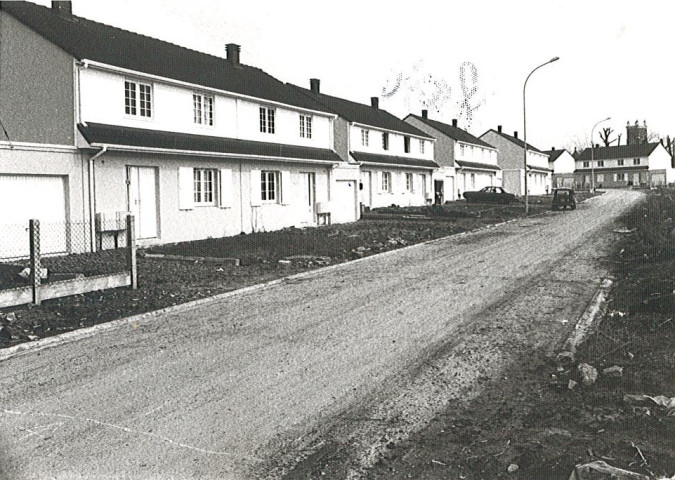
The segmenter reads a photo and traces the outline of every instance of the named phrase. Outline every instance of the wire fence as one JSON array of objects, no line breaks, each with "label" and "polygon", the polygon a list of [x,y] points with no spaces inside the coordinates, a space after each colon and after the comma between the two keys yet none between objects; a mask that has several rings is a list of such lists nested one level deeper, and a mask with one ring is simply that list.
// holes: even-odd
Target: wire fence
[{"label": "wire fence", "polygon": [[76,222],[38,222],[33,245],[31,245],[31,230],[28,221],[24,224],[0,224],[0,274],[0,290],[20,288],[31,285],[31,252],[36,248],[39,255],[35,271],[40,277],[41,285],[64,280],[114,274],[128,271],[128,259],[126,227],[126,217],[119,216],[111,219],[97,218],[95,222],[84,221]]}]

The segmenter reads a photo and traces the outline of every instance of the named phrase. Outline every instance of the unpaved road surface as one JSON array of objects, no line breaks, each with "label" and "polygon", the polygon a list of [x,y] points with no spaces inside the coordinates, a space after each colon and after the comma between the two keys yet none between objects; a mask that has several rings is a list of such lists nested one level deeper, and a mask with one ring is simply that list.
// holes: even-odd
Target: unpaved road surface
[{"label": "unpaved road surface", "polygon": [[584,204],[574,212],[548,214],[375,257],[178,312],[153,317],[85,339],[10,358],[0,364],[0,478],[16,479],[33,478],[204,478],[223,479],[313,477],[327,457],[342,459],[326,476],[337,478],[367,478],[369,469],[387,447],[428,424],[440,411],[473,398],[526,347],[553,352],[570,332],[605,272],[600,261],[612,241],[611,220],[642,197],[633,191],[611,191]]}]

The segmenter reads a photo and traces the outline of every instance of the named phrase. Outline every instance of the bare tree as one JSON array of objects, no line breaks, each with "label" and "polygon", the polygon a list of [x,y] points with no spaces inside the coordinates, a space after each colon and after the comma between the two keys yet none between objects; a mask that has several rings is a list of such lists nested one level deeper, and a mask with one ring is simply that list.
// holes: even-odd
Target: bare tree
[{"label": "bare tree", "polygon": [[600,129],[602,130],[598,132],[600,137],[603,142],[605,147],[609,147],[616,139],[617,138],[611,139],[610,138],[611,136],[614,131],[611,127],[607,127]]}]

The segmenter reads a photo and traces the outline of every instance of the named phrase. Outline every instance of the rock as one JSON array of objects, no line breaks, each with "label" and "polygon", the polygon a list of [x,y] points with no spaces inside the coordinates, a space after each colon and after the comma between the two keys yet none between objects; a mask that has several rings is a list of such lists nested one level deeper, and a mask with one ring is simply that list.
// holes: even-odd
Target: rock
[{"label": "rock", "polygon": [[293,263],[289,260],[280,259],[282,260],[278,260],[278,266],[281,267],[290,267],[292,264]]},{"label": "rock", "polygon": [[568,388],[569,390],[573,390],[576,386],[579,383],[573,380],[569,380],[568,384]]},{"label": "rock", "polygon": [[563,351],[565,352],[560,352],[557,357],[558,362],[568,364],[573,362],[574,360],[574,355],[573,353],[568,351]]},{"label": "rock", "polygon": [[7,328],[3,327],[5,326],[0,326],[0,342],[4,341],[8,341],[11,340],[11,335]]},{"label": "rock", "polygon": [[[31,273],[31,269],[27,267],[17,274],[25,280],[29,280]],[[39,272],[40,279],[47,279],[48,275],[48,269],[46,268],[41,268],[40,267]]]},{"label": "rock", "polygon": [[578,370],[581,376],[582,381],[583,385],[588,386],[592,385],[596,382],[598,375],[597,369],[589,364],[583,363],[578,365]]},{"label": "rock", "polygon": [[572,436],[571,432],[567,430],[553,427],[550,427],[545,430],[545,435],[550,436],[561,436],[569,438],[573,437]]},{"label": "rock", "polygon": [[605,368],[603,371],[603,375],[608,376],[606,377],[618,378],[622,377],[623,373],[623,367],[617,366],[613,366],[611,367]]},{"label": "rock", "polygon": [[34,335],[27,335],[27,337],[30,341],[34,341],[39,339],[41,337]]},{"label": "rock", "polygon": [[10,312],[5,315],[5,320],[10,323],[16,321],[16,316],[15,312]]},{"label": "rock", "polygon": [[520,467],[516,464],[513,463],[508,466],[507,471],[508,473],[512,473],[516,472],[519,468]]}]

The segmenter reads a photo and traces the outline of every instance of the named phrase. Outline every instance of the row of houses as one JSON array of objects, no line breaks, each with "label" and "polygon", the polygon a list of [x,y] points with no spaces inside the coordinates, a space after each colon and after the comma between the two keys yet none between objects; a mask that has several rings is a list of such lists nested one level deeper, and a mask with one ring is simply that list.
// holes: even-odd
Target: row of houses
[{"label": "row of houses", "polygon": [[28,2],[0,2],[0,118],[5,136],[0,143],[0,224],[24,224],[30,217],[57,224],[91,222],[88,241],[92,250],[108,232],[105,219],[113,219],[122,212],[131,212],[136,218],[136,236],[140,245],[192,240],[284,228],[356,221],[364,208],[418,205],[456,200],[464,192],[498,184],[517,194],[524,195],[523,178],[527,174],[530,194],[549,192],[567,157],[528,146],[527,173],[522,165],[524,142],[498,128],[476,137],[456,125],[431,120],[426,111],[400,119],[380,108],[376,96],[367,105],[322,93],[319,79],[311,79],[307,88],[282,82],[262,70],[240,62],[240,45],[227,44],[223,59],[73,15],[70,1],[52,1],[51,9]]}]

